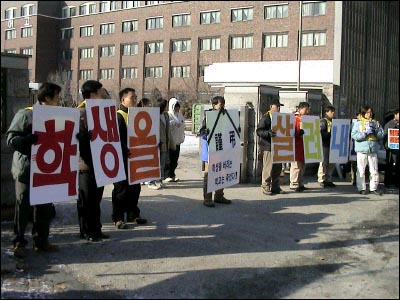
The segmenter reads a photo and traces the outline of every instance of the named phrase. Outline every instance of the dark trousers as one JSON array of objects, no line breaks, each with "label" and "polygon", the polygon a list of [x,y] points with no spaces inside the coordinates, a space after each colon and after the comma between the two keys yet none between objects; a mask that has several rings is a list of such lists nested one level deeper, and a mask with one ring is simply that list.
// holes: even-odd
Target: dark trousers
[{"label": "dark trousers", "polygon": [[53,210],[52,203],[31,206],[29,200],[29,184],[27,184],[16,181],[15,184],[16,199],[14,225],[14,231],[16,236],[13,241],[14,245],[19,244],[25,246],[27,242],[24,237],[26,228],[30,220],[33,224],[32,230],[33,242],[37,247],[43,247],[48,243],[49,229]]},{"label": "dark trousers", "polygon": [[100,236],[102,224],[100,219],[101,217],[100,203],[103,195],[104,187],[97,187],[94,173],[90,172],[79,172],[79,195],[77,203],[77,207],[80,230],[81,235],[86,235],[92,237]]},{"label": "dark trousers", "polygon": [[129,185],[128,180],[124,180],[119,182],[114,183],[114,188],[112,192],[112,219],[114,223],[120,220],[124,221],[124,214],[127,213],[127,219],[133,219],[140,216],[140,210],[138,207],[138,202],[141,190],[141,185],[137,184]]},{"label": "dark trousers", "polygon": [[385,168],[384,185],[388,187],[392,184],[393,184],[397,187],[399,187],[399,183],[398,183],[400,172],[399,173],[400,167],[398,162],[399,152],[397,151],[393,151],[387,150],[386,153],[386,163]]},{"label": "dark trousers", "polygon": [[180,153],[180,145],[176,145],[176,150],[169,150],[169,158],[170,162],[168,167],[168,171],[166,172],[166,176],[172,178],[173,178],[176,176],[175,171],[178,165],[178,161]]}]

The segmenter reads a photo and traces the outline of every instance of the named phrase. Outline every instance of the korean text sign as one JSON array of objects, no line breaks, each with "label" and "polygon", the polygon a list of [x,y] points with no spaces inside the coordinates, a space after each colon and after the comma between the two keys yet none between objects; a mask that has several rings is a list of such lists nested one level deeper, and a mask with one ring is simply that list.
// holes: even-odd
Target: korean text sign
[{"label": "korean text sign", "polygon": [[32,146],[31,153],[30,186],[30,204],[34,205],[73,200],[78,198],[78,162],[79,156],[78,141],[76,138],[79,128],[79,111],[75,108],[70,108],[42,105],[34,105],[33,110],[33,123],[32,130],[34,134],[38,135],[38,141]]},{"label": "korean text sign", "polygon": [[107,99],[86,100],[86,109],[88,128],[92,136],[90,144],[94,170],[96,181],[98,187],[103,186],[126,179],[120,141],[115,100]]},{"label": "korean text sign", "polygon": [[351,119],[332,119],[331,132],[330,149],[329,156],[329,163],[344,164],[348,162],[349,155],[350,133],[350,125]]},{"label": "korean text sign", "polygon": [[388,131],[388,148],[391,149],[399,149],[399,129],[389,128]]},{"label": "korean text sign", "polygon": [[239,183],[240,175],[240,152],[241,154],[240,137],[238,132],[239,124],[239,114],[237,110],[226,110],[222,112],[215,110],[206,112],[206,127],[210,130],[208,158],[208,176],[207,193],[234,185]]},{"label": "korean text sign", "polygon": [[272,137],[272,154],[274,163],[278,163],[291,162],[295,160],[294,156],[295,154],[294,129],[294,114],[273,112],[272,115],[271,129],[276,133],[276,137]]},{"label": "korean text sign", "polygon": [[158,144],[160,140],[160,112],[159,108],[152,108],[147,107],[143,108],[135,107],[130,107],[128,113],[128,124],[127,128],[128,138],[127,144],[129,148],[130,156],[128,159],[128,177],[129,184],[135,184],[146,181],[160,179],[160,157]]},{"label": "korean text sign", "polygon": [[318,116],[314,116],[302,115],[302,128],[304,131],[303,139],[305,163],[321,162],[323,158],[322,155],[322,140],[320,132],[320,120]]}]

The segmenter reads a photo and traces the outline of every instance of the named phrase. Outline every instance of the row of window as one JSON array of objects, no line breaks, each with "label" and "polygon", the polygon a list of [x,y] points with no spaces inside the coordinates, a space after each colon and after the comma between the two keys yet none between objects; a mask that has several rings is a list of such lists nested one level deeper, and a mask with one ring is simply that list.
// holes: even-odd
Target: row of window
[{"label": "row of window", "polygon": [[[288,4],[272,4],[264,7],[264,19],[284,18],[288,18]],[[326,2],[311,2],[302,4],[302,16],[311,16],[326,15]],[[253,20],[253,7],[244,8],[231,9],[231,22],[248,21]],[[220,23],[220,13],[219,9],[214,11],[204,12],[200,12],[200,24],[207,24]],[[172,17],[172,23],[173,27],[180,26],[190,26],[190,14],[180,14]],[[88,2],[79,6],[79,15],[88,15],[96,13],[96,3],[92,2]],[[102,1],[100,4],[100,12],[108,12],[116,10],[116,1]],[[62,9],[62,17],[65,18],[72,17],[77,15],[76,6],[68,6],[63,8]],[[21,16],[29,16],[35,14],[35,8],[33,4],[28,4],[21,7]],[[17,8],[13,7],[5,10],[5,19],[11,19],[16,18]],[[122,9],[128,8],[139,7],[140,1],[122,1]],[[149,29],[162,28],[162,18],[154,18],[151,22],[154,27]],[[165,1],[146,1],[146,5],[160,4]]]},{"label": "row of window", "polygon": [[[32,37],[33,35],[33,30],[32,26],[28,27],[22,27],[21,30],[21,38]],[[5,40],[16,39],[17,34],[17,30],[15,28],[13,29],[7,29],[5,32]]]}]

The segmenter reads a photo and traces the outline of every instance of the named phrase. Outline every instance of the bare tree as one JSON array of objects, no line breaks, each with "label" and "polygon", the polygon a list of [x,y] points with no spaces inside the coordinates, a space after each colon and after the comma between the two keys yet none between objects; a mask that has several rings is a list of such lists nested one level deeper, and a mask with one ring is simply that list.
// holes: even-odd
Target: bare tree
[{"label": "bare tree", "polygon": [[60,69],[54,72],[50,73],[47,78],[47,81],[50,82],[54,83],[58,85],[62,88],[60,95],[61,99],[61,105],[67,107],[76,107],[77,103],[76,99],[73,99],[71,92],[71,79],[69,79],[69,73]]}]

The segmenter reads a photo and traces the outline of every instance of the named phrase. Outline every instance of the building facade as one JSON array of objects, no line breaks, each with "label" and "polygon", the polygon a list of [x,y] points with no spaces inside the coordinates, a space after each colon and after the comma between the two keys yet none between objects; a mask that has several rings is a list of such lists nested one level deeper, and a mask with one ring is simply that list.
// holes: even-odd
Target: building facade
[{"label": "building facade", "polygon": [[[363,103],[374,106],[378,116],[398,104],[399,66],[398,60],[399,14],[398,3],[393,1],[386,2],[372,1],[355,2],[350,1],[169,1],[3,1],[1,15],[1,51],[27,54],[32,56],[29,62],[30,79],[33,83],[47,81],[50,75],[58,75],[74,99],[79,99],[79,88],[86,79],[99,79],[115,98],[120,89],[128,86],[136,89],[139,96],[150,96],[158,90],[164,97],[175,96],[182,98],[208,99],[214,91],[204,80],[204,69],[215,63],[244,62],[284,62],[297,61],[301,52],[301,61],[335,61],[335,81],[319,87],[328,100],[339,108],[344,116],[352,116]],[[301,23],[301,48],[298,42]]]}]

